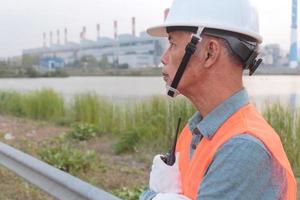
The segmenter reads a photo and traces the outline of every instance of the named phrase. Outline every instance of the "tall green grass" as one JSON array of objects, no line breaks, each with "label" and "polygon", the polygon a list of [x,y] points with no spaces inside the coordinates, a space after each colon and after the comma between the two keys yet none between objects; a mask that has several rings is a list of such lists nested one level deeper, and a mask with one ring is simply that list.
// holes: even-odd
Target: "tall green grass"
[{"label": "tall green grass", "polygon": [[91,93],[88,93],[84,94],[79,94],[74,97],[73,103],[71,109],[70,109],[74,116],[73,116],[75,121],[80,122],[84,122],[93,124],[97,124],[99,123],[100,111],[100,102],[98,96],[95,95],[97,94]]},{"label": "tall green grass", "polygon": [[24,98],[22,94],[17,92],[11,91],[4,91],[0,92],[0,112],[3,114],[8,114],[16,116],[25,116],[25,109]]},{"label": "tall green grass", "polygon": [[50,89],[42,89],[42,90],[26,93],[22,93],[11,91],[4,91],[0,92],[0,112],[6,114],[15,115],[13,116],[29,117],[35,119],[51,120],[65,115],[64,103],[63,98],[59,94],[54,91]]},{"label": "tall green grass", "polygon": [[41,90],[23,94],[23,104],[26,115],[34,119],[38,119],[53,120],[53,119],[61,117],[65,115],[64,103],[63,98],[59,94],[54,91],[50,89],[43,89]]},{"label": "tall green grass", "polygon": [[278,103],[270,105],[264,110],[263,114],[266,119],[276,131],[280,137],[286,153],[291,164],[294,172],[296,176],[300,176],[300,110],[296,110],[288,107],[284,107]]}]

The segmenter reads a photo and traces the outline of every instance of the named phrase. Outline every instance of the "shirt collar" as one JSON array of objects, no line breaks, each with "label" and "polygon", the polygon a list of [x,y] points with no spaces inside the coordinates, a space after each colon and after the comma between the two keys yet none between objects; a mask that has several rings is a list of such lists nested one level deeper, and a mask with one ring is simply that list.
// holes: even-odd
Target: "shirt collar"
[{"label": "shirt collar", "polygon": [[205,117],[203,119],[201,116],[199,112],[197,112],[190,118],[188,122],[189,128],[192,133],[196,135],[200,134],[205,137],[209,139],[211,139],[212,138],[219,127],[234,113],[249,102],[249,98],[246,90],[244,88],[242,89],[231,96],[219,105]]}]

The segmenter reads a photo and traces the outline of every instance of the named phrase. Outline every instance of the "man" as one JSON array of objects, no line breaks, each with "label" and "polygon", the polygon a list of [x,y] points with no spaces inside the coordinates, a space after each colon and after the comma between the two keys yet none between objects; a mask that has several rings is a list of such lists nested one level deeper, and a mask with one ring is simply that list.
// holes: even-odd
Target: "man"
[{"label": "man", "polygon": [[279,137],[249,102],[249,98],[243,86],[242,77],[244,68],[249,70],[251,76],[262,61],[257,58],[259,45],[262,41],[258,28],[258,16],[248,0],[175,0],[163,25],[148,29],[148,33],[153,36],[168,36],[170,45],[162,56],[161,60],[164,65],[162,73],[168,89],[168,95],[173,97],[180,93],[189,99],[199,111],[189,120],[187,125],[182,131],[177,142],[176,153],[176,162],[170,166],[164,163],[161,155],[155,156],[151,170],[149,188],[141,195],[140,200],[183,200],[194,199],[201,200],[240,199],[244,200],[277,199],[292,200],[296,199],[296,182],[288,160],[281,144]]}]

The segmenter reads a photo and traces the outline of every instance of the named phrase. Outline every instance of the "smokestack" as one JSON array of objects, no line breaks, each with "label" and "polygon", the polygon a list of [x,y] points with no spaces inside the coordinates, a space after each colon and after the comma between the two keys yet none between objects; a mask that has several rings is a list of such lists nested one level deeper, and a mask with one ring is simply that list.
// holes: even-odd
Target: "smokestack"
[{"label": "smokestack", "polygon": [[67,44],[68,42],[68,31],[66,27],[64,30],[64,43]]},{"label": "smokestack", "polygon": [[46,48],[46,33],[44,31],[43,36],[43,47]]},{"label": "smokestack", "polygon": [[297,60],[297,0],[292,0],[292,18],[291,35],[291,42],[290,53],[289,58],[290,62],[289,64],[291,68],[296,68],[298,65]]},{"label": "smokestack", "polygon": [[100,24],[98,24],[96,25],[97,33],[97,41],[100,37]]},{"label": "smokestack", "polygon": [[132,35],[135,36],[136,36],[136,24],[135,17],[132,17]]},{"label": "smokestack", "polygon": [[53,34],[51,30],[49,33],[49,45],[52,46],[53,44]]},{"label": "smokestack", "polygon": [[164,10],[164,21],[165,21],[169,13],[169,8],[168,8]]},{"label": "smokestack", "polygon": [[114,23],[114,39],[117,40],[118,34],[118,21],[115,20]]},{"label": "smokestack", "polygon": [[57,35],[57,45],[60,45],[60,32],[57,28],[57,33],[56,31]]},{"label": "smokestack", "polygon": [[86,28],[87,27],[83,26],[82,35],[82,39],[85,40],[86,38]]}]

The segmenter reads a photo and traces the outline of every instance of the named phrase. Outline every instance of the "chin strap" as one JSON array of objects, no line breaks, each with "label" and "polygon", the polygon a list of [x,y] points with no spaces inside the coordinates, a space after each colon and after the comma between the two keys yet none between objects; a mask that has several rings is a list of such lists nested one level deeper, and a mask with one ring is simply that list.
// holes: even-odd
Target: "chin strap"
[{"label": "chin strap", "polygon": [[200,36],[204,28],[203,27],[199,27],[196,34],[192,34],[192,36],[191,40],[187,45],[185,49],[185,53],[183,57],[179,67],[177,71],[170,87],[168,87],[168,93],[167,93],[170,97],[174,97],[175,94],[178,93],[177,87],[182,77],[188,63],[191,57],[194,53],[196,50],[196,45],[201,41],[201,37]]}]

